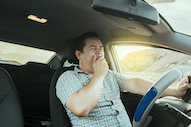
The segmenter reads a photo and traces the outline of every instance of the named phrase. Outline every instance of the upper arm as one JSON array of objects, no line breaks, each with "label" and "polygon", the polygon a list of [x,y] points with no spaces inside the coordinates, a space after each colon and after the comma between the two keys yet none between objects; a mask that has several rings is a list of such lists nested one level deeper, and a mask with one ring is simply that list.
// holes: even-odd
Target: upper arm
[{"label": "upper arm", "polygon": [[83,87],[82,85],[76,76],[70,72],[66,72],[60,76],[57,82],[56,87],[56,92],[57,96],[60,100],[62,103],[64,107],[69,97],[74,93]]},{"label": "upper arm", "polygon": [[124,90],[132,93],[135,93],[135,89],[137,89],[135,86],[136,83],[134,82],[137,81],[133,78],[130,78],[126,79],[126,80],[123,87]]},{"label": "upper arm", "polygon": [[112,74],[115,78],[116,79],[118,86],[119,84],[120,91],[124,91],[124,86],[125,82],[128,78],[125,76],[119,73],[112,71],[109,72],[112,73]]}]

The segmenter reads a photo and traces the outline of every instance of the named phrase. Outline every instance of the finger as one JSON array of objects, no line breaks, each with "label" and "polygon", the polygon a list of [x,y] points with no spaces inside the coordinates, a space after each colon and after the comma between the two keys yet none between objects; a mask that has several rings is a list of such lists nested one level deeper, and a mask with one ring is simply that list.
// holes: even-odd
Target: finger
[{"label": "finger", "polygon": [[189,83],[189,79],[187,78],[186,78],[183,80],[187,83]]},{"label": "finger", "polygon": [[180,84],[183,84],[188,83],[188,78],[186,78],[182,80]]},{"label": "finger", "polygon": [[97,56],[95,55],[93,55],[93,62],[94,64],[97,59]]},{"label": "finger", "polygon": [[191,84],[190,83],[186,83],[182,85],[181,88],[182,90],[186,90],[190,88],[191,88]]},{"label": "finger", "polygon": [[98,56],[97,60],[100,60],[103,61],[101,60],[105,58],[102,56]]}]

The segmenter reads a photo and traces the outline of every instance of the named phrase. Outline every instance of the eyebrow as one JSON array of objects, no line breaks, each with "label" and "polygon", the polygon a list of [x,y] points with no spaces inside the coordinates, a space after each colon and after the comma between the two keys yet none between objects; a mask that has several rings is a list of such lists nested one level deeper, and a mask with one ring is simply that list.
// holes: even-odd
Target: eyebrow
[{"label": "eyebrow", "polygon": [[[88,46],[91,47],[98,47],[96,45],[90,45],[92,46]],[[102,46],[104,45],[100,46],[99,47],[104,47]]]}]

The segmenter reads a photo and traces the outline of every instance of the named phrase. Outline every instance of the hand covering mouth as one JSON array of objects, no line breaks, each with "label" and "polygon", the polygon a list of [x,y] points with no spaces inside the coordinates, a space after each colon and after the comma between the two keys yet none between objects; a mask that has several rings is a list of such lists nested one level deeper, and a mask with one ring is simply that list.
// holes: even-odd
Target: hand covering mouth
[{"label": "hand covering mouth", "polygon": [[96,60],[103,55],[99,54],[97,55],[95,56],[97,56]]}]

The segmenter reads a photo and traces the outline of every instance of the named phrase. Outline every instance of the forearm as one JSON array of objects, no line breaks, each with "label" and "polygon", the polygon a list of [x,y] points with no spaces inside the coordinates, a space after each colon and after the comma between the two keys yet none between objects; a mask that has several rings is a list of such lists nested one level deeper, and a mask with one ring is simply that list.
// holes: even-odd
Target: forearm
[{"label": "forearm", "polygon": [[130,78],[132,79],[127,79],[125,82],[124,86],[124,90],[125,90],[132,93],[136,94],[145,95],[149,89],[153,84],[153,82],[149,80],[147,80],[140,78]]},{"label": "forearm", "polygon": [[[137,87],[138,91],[137,89],[136,94],[145,95],[148,91],[148,89],[149,91],[154,82],[148,80],[142,79],[138,79],[136,80],[135,81],[135,87]],[[160,97],[169,96],[177,96],[177,94],[175,90],[175,89],[170,88],[166,88],[160,96]]]},{"label": "forearm", "polygon": [[178,97],[178,96],[174,88],[166,88],[163,92],[160,97],[169,96],[174,96]]},{"label": "forearm", "polygon": [[99,99],[101,92],[103,81],[103,76],[94,75],[91,79],[89,83],[84,87],[78,91],[77,91],[71,95],[68,99],[66,103],[66,107],[74,114],[78,116],[84,116],[88,115],[88,114],[96,105]]},{"label": "forearm", "polygon": [[[154,82],[147,80],[139,78],[133,78],[131,79],[127,79],[124,85],[124,90],[125,90],[132,93],[139,94],[144,96],[148,91],[150,89]],[[168,96],[172,96],[181,97],[178,94],[176,89],[175,88],[171,89],[173,88],[166,88],[163,93],[162,93],[160,97]]]}]

